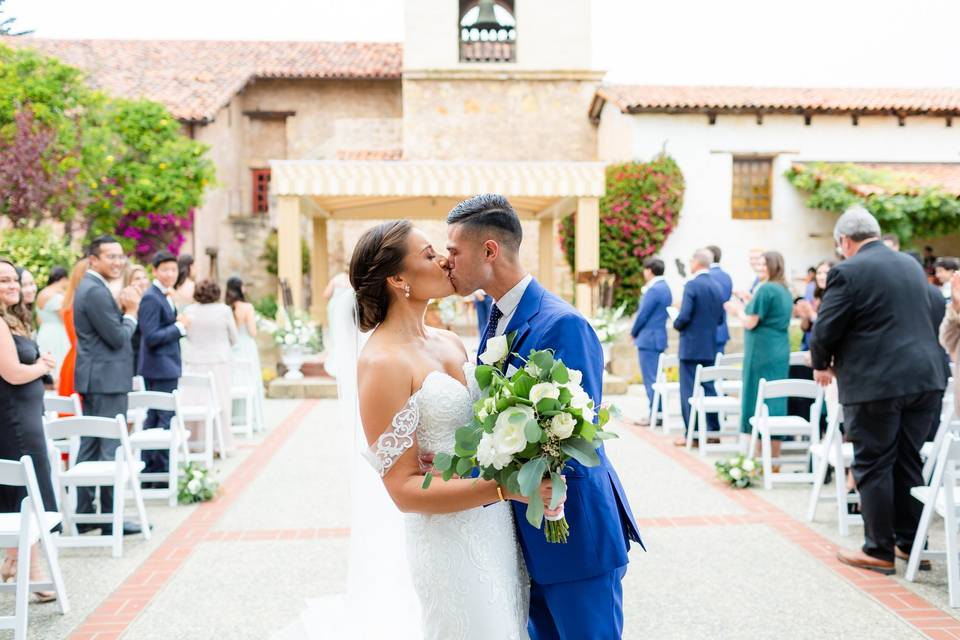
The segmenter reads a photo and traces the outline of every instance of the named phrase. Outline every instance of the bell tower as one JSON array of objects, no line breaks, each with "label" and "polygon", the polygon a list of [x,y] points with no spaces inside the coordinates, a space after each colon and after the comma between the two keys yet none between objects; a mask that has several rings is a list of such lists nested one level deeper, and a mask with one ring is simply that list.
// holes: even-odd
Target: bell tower
[{"label": "bell tower", "polygon": [[410,159],[469,160],[596,160],[596,134],[587,114],[590,101],[603,73],[592,68],[591,0],[405,0],[403,88],[404,157]]}]

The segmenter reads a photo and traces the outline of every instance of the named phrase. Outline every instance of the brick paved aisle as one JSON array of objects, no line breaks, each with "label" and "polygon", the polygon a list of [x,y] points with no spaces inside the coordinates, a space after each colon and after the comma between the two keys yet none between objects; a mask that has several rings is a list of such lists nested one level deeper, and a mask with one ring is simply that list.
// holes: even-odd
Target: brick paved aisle
[{"label": "brick paved aisle", "polygon": [[[199,506],[170,509],[155,503],[147,507],[156,527],[152,541],[130,538],[122,560],[110,559],[108,550],[74,549],[62,552],[62,561],[74,611],[60,617],[54,605],[31,605],[31,637],[81,640],[128,639],[266,639],[296,618],[307,600],[345,588],[350,492],[343,479],[349,466],[343,454],[352,450],[349,434],[335,423],[333,401],[269,401],[267,406],[269,430],[255,441],[242,442],[240,452],[222,465],[223,494],[218,500]],[[623,478],[649,550],[634,549],[625,585],[626,638],[960,638],[960,624],[946,607],[945,573],[938,563],[913,586],[902,581],[903,565],[895,579],[850,569],[833,560],[837,544],[857,546],[862,531],[855,527],[849,539],[840,539],[828,508],[821,509],[821,522],[808,527],[801,520],[809,490],[801,486],[764,490],[732,491],[713,481],[712,462],[673,447],[670,440],[649,430],[617,425],[621,437],[607,447]],[[643,402],[640,397],[614,399],[628,415]],[[13,598],[3,595],[0,614],[11,610]]]}]

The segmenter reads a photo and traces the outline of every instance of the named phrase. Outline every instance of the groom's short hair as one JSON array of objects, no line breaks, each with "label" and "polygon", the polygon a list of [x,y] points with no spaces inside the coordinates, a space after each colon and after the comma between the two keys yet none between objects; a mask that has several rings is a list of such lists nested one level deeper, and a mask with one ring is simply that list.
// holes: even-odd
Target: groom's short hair
[{"label": "groom's short hair", "polygon": [[481,194],[461,202],[448,213],[447,221],[449,225],[462,225],[472,231],[482,231],[493,235],[503,245],[518,253],[522,240],[522,228],[518,215],[505,196],[498,194]]}]

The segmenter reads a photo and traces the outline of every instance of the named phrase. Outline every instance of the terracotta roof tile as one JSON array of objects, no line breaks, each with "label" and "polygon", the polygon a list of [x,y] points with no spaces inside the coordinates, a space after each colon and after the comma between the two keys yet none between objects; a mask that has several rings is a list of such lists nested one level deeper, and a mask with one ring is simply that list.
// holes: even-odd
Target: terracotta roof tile
[{"label": "terracotta roof tile", "polygon": [[604,102],[608,101],[624,113],[658,112],[663,113],[778,113],[837,113],[915,115],[960,115],[960,89],[808,88],[771,88],[763,87],[605,85],[598,88],[590,112],[591,117],[598,118]]},{"label": "terracotta roof tile", "polygon": [[399,43],[323,42],[104,40],[62,40],[16,37],[2,37],[0,44],[31,48],[83,69],[93,85],[113,95],[150,98],[166,104],[178,119],[192,121],[208,120],[251,80],[258,78],[372,79],[393,79],[401,77],[402,48]]}]

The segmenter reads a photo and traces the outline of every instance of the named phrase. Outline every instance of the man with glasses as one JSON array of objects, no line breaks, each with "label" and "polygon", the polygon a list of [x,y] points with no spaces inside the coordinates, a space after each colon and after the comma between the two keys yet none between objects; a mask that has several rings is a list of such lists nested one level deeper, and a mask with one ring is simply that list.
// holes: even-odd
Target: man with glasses
[{"label": "man with glasses", "polygon": [[[89,268],[77,288],[73,305],[77,344],[75,375],[75,389],[82,397],[84,415],[113,418],[127,413],[127,393],[132,390],[134,360],[131,338],[136,328],[140,295],[134,288],[128,287],[121,291],[119,307],[108,287],[108,282],[121,277],[127,260],[116,238],[104,235],[93,240],[88,251]],[[77,462],[112,460],[119,443],[117,439],[82,437]],[[77,513],[94,513],[94,489],[79,487]],[[102,513],[112,513],[113,504],[111,487],[100,487],[100,505]],[[111,524],[78,525],[81,530],[100,529],[103,535],[111,534]],[[124,535],[140,533],[140,528],[134,523],[124,522]]]}]

